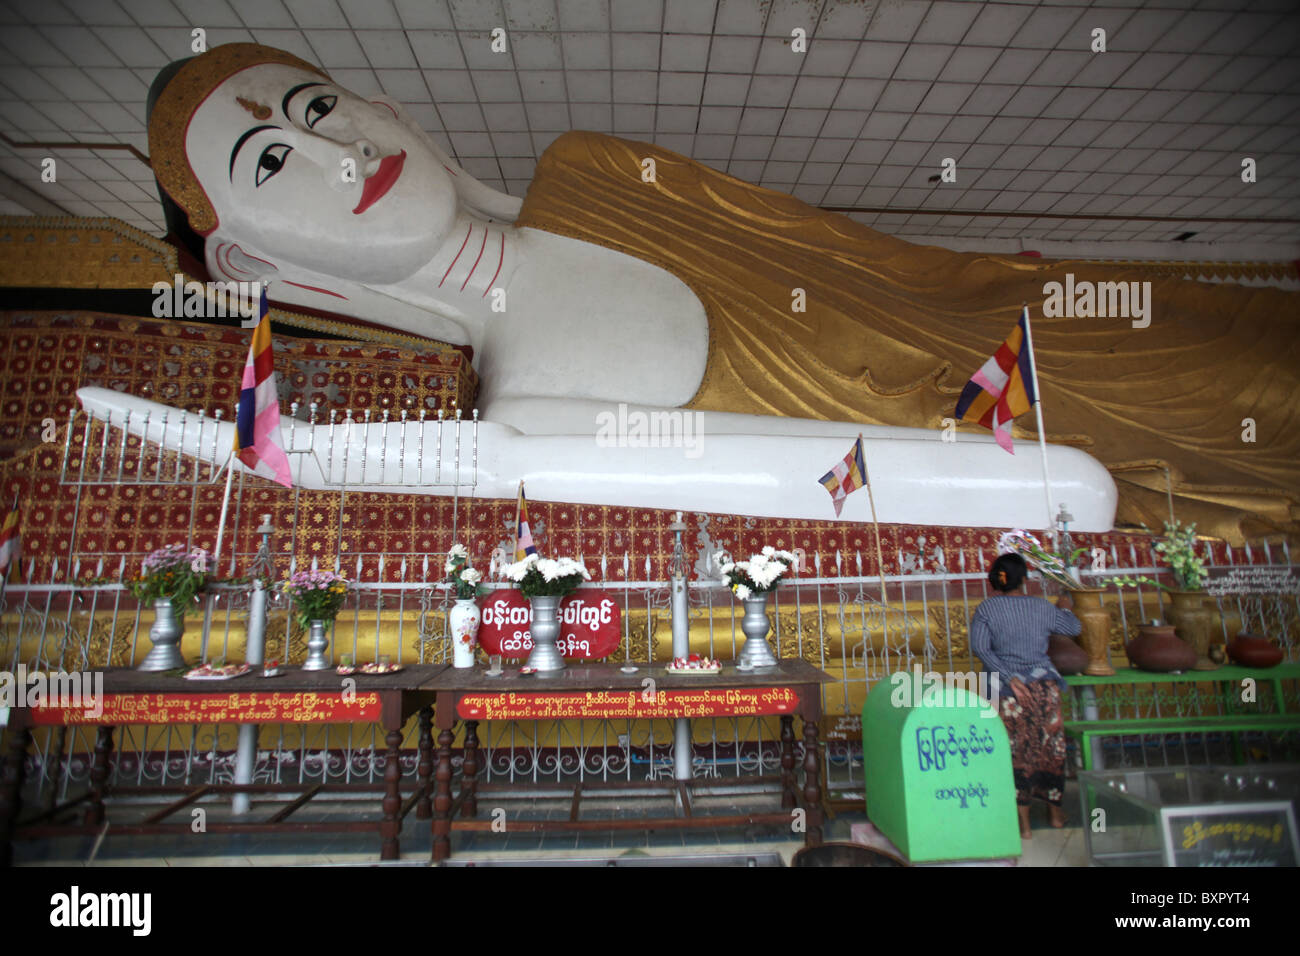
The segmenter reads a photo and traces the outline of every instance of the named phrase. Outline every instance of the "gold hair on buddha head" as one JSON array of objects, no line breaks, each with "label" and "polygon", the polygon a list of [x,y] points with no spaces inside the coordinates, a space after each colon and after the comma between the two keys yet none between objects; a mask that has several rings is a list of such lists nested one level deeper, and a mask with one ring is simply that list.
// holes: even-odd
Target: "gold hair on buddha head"
[{"label": "gold hair on buddha head", "polygon": [[[207,234],[217,226],[217,215],[193,171],[185,152],[187,128],[196,110],[221,83],[242,70],[264,64],[280,64],[311,72],[329,79],[323,70],[287,52],[257,44],[235,43],[220,46],[184,62],[158,94],[148,117],[150,161],[160,186],[188,216],[191,226],[197,233]],[[236,102],[260,121],[271,117],[271,107],[265,104],[238,97]]]}]

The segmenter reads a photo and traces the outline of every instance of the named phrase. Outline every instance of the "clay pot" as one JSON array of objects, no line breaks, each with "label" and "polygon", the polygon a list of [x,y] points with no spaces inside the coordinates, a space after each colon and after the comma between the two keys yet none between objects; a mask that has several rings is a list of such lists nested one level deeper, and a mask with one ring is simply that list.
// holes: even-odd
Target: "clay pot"
[{"label": "clay pot", "polygon": [[1194,669],[1201,671],[1217,670],[1219,666],[1208,657],[1211,640],[1212,617],[1204,605],[1207,594],[1203,591],[1182,591],[1172,590],[1169,592],[1174,606],[1166,612],[1166,617],[1174,626],[1178,637],[1185,641],[1196,651],[1197,657]]},{"label": "clay pot", "polygon": [[1140,627],[1138,637],[1129,643],[1126,650],[1130,663],[1142,670],[1161,673],[1181,672],[1195,669],[1198,659],[1197,653],[1190,645],[1179,638],[1173,626],[1144,625]]},{"label": "clay pot", "polygon": [[1088,675],[1101,676],[1115,675],[1115,669],[1109,664],[1107,651],[1109,643],[1111,620],[1109,612],[1101,605],[1102,588],[1069,588],[1074,605],[1073,612],[1084,626],[1079,640],[1089,659],[1083,672]]},{"label": "clay pot", "polygon": [[1277,666],[1284,659],[1284,652],[1265,637],[1242,631],[1227,646],[1227,654],[1233,662],[1242,666],[1256,668],[1267,668]]},{"label": "clay pot", "polygon": [[1089,655],[1073,638],[1058,634],[1050,634],[1048,641],[1047,655],[1060,675],[1076,675],[1084,672],[1089,663]]}]

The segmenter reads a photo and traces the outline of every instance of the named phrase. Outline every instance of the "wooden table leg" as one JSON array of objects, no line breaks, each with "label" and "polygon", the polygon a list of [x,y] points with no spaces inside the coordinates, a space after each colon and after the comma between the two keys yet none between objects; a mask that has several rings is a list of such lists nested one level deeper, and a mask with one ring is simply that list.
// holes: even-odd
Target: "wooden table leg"
[{"label": "wooden table leg", "polygon": [[803,723],[804,757],[803,765],[805,773],[804,789],[805,807],[807,813],[805,842],[805,846],[820,846],[823,840],[823,813],[821,800],[820,775],[820,755],[818,745],[818,720],[805,718]]},{"label": "wooden table leg", "polygon": [[416,804],[416,819],[428,819],[432,817],[431,778],[433,766],[433,743],[431,730],[432,722],[432,707],[424,707],[419,710],[418,715],[419,736],[418,740],[419,758],[417,769],[417,779],[420,795]]},{"label": "wooden table leg", "polygon": [[795,762],[793,745],[795,738],[793,730],[793,715],[783,715],[780,719],[780,737],[781,745],[780,756],[782,791],[782,801],[781,805],[783,809],[791,809],[796,807],[797,801],[796,796],[797,792],[794,771]]},{"label": "wooden table leg", "polygon": [[10,712],[14,718],[9,728],[10,746],[5,762],[3,778],[0,782],[0,867],[12,867],[12,841],[21,807],[21,793],[24,782],[26,753],[31,741],[31,735],[29,725],[24,715],[17,708]]},{"label": "wooden table leg", "polygon": [[388,747],[385,768],[385,793],[382,804],[383,816],[380,827],[381,839],[381,860],[395,860],[400,858],[400,845],[399,838],[401,823],[399,815],[401,806],[400,781],[401,772],[399,763],[402,734],[400,729],[390,729],[386,737],[386,742]]},{"label": "wooden table leg", "polygon": [[478,766],[478,754],[477,721],[466,721],[461,789],[463,796],[461,814],[463,818],[474,818],[477,814],[476,792]]},{"label": "wooden table leg", "polygon": [[98,726],[92,766],[89,777],[90,781],[90,801],[83,818],[84,825],[98,826],[104,822],[104,809],[103,802],[109,770],[109,764],[113,747],[113,726]]},{"label": "wooden table leg", "polygon": [[[451,729],[448,727],[441,730],[438,739],[437,761],[434,775],[435,779],[434,815],[432,823],[432,860],[437,862],[447,858],[450,854],[451,806],[452,802],[451,791],[452,768],[451,763],[451,746],[454,738]],[[439,711],[443,710],[439,704]]]}]

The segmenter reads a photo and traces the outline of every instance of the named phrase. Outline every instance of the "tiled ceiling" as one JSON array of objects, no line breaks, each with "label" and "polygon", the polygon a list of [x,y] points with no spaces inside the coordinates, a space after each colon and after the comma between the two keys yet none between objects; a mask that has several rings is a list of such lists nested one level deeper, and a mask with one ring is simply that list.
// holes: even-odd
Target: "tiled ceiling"
[{"label": "tiled ceiling", "polygon": [[[1167,241],[1190,231],[1194,242],[1295,244],[1300,238],[1300,17],[1295,0],[1207,0],[1203,2],[913,2],[909,0],[46,0],[3,0],[0,4],[0,130],[10,141],[131,145],[146,153],[145,97],[157,69],[189,53],[193,28],[205,28],[207,45],[249,41],[280,47],[316,63],[356,93],[393,95],[474,174],[495,187],[523,196],[540,152],[562,131],[580,127],[653,142],[740,177],[827,207],[865,209],[852,217],[889,233],[974,240]],[[14,148],[0,139],[1,213],[49,212],[116,217],[159,235],[163,226],[151,172],[127,150]],[[932,182],[946,157],[956,160],[957,182]],[[57,182],[41,182],[40,159],[57,157]],[[491,30],[507,30],[508,53],[491,51]],[[1257,161],[1258,182],[1241,181],[1244,157]],[[807,52],[791,51],[794,29],[807,31]],[[1096,29],[1106,33],[1107,53],[1089,50]]]}]

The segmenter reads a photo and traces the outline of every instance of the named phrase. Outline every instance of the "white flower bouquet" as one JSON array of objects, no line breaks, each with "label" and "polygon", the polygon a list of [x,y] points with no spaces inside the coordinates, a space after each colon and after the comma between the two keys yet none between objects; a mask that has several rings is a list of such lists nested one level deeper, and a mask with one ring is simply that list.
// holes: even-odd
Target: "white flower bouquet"
[{"label": "white flower bouquet", "polygon": [[519,589],[525,598],[544,596],[564,596],[574,590],[585,580],[591,580],[591,575],[582,563],[571,558],[546,559],[532,553],[520,561],[505,565],[501,570],[502,576],[518,585]]},{"label": "white flower bouquet", "polygon": [[798,570],[796,556],[788,551],[765,546],[760,553],[752,555],[747,561],[733,562],[725,551],[715,552],[714,559],[721,574],[726,578],[733,593],[742,600],[774,590],[787,575]]},{"label": "white flower bouquet", "polygon": [[481,581],[482,573],[470,566],[467,548],[462,544],[456,543],[449,551],[445,566],[445,571],[458,599],[474,599],[482,593]]},{"label": "white flower bouquet", "polygon": [[1086,553],[1086,548],[1079,548],[1070,556],[1069,564],[1058,555],[1048,550],[1030,533],[1022,529],[1013,529],[999,536],[997,544],[998,554],[1015,553],[1022,557],[1028,566],[1039,571],[1043,577],[1067,588],[1079,588],[1083,585],[1073,567],[1073,563],[1080,554]]}]

